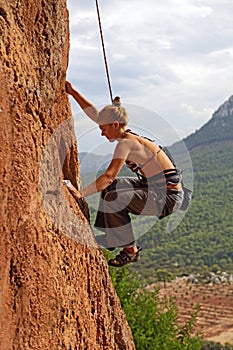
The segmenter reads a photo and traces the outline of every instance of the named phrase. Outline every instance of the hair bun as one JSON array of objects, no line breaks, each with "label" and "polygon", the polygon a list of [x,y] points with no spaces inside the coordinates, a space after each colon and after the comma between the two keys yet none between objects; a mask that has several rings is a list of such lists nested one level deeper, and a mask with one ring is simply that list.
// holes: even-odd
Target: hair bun
[{"label": "hair bun", "polygon": [[112,104],[115,106],[121,106],[121,101],[119,96],[116,96],[113,101]]}]

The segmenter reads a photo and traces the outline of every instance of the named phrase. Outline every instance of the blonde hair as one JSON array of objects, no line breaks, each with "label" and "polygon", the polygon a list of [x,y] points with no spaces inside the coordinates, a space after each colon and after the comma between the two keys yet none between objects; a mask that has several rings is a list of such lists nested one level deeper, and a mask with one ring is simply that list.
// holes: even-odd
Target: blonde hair
[{"label": "blonde hair", "polygon": [[125,108],[120,105],[120,98],[118,97],[116,97],[113,102],[113,105],[108,105],[103,108],[99,113],[99,115],[97,121],[99,125],[110,124],[115,122],[113,121],[118,121],[119,123],[123,125],[127,125],[128,121],[128,115]]}]

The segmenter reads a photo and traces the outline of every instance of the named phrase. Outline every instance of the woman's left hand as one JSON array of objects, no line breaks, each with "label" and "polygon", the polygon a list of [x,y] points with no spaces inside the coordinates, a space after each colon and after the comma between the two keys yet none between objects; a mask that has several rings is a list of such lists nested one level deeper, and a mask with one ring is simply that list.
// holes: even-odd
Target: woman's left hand
[{"label": "woman's left hand", "polygon": [[65,185],[73,196],[74,197],[77,199],[79,199],[83,198],[83,196],[80,190],[79,192],[71,183],[72,182],[66,183],[66,182],[64,183]]}]

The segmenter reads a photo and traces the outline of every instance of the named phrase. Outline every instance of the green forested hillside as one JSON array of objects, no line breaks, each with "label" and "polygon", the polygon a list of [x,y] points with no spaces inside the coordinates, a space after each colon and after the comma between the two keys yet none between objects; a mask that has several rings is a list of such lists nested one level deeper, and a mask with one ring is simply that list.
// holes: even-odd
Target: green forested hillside
[{"label": "green forested hillside", "polygon": [[190,273],[201,269],[218,265],[220,269],[233,272],[233,201],[233,142],[221,142],[205,146],[195,151],[191,152],[191,157],[194,170],[194,196],[189,210],[180,224],[173,233],[166,233],[165,227],[168,219],[164,219],[156,224],[149,232],[140,239],[140,244],[143,248],[141,262],[133,267],[140,271],[141,275],[151,281],[157,278],[157,269],[166,269],[175,274],[184,273]]},{"label": "green forested hillside", "polygon": [[229,116],[219,118],[215,116],[212,116],[214,117],[199,130],[187,137],[184,141],[189,150],[190,150],[197,147],[205,145],[209,145],[214,142],[226,141],[227,140],[232,140],[233,134],[232,136],[233,124],[233,116],[229,117]]}]

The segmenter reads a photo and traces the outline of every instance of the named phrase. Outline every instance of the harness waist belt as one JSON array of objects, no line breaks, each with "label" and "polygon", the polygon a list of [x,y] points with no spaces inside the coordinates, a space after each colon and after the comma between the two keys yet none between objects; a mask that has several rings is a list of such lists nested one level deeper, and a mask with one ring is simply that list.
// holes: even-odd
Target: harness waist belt
[{"label": "harness waist belt", "polygon": [[177,169],[169,169],[162,172],[156,174],[146,179],[149,182],[155,181],[155,182],[159,180],[164,180],[165,177],[166,183],[170,181],[173,183],[178,183],[180,180],[180,171]]}]

